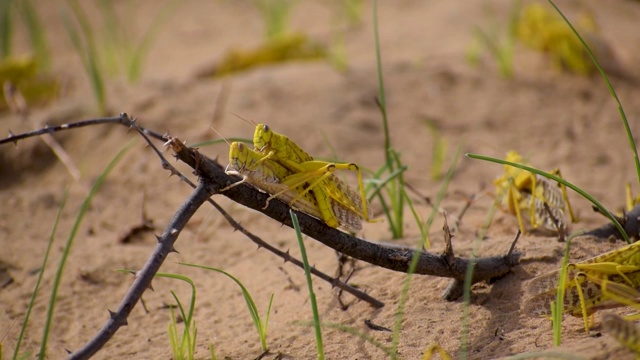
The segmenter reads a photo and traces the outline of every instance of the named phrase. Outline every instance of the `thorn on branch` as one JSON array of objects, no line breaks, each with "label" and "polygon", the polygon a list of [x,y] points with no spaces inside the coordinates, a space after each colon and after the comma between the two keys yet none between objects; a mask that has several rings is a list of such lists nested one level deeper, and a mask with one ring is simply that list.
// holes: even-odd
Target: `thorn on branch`
[{"label": "thorn on branch", "polygon": [[[11,139],[15,137],[15,135],[9,128],[9,135],[7,139]],[[17,140],[13,140],[12,142],[13,142],[16,147],[17,147],[17,142],[18,144]]]},{"label": "thorn on branch", "polygon": [[454,252],[452,246],[452,241],[451,241],[453,236],[450,231],[447,220],[446,212],[443,212],[444,219],[444,223],[443,228],[444,233],[445,249],[443,253],[444,259],[447,263],[452,264],[455,259]]}]

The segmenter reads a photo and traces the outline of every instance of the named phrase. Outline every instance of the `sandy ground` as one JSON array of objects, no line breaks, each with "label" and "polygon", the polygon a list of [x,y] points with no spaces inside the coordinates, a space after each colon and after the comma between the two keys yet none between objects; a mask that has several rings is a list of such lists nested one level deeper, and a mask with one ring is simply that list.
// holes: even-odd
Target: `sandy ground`
[{"label": "sandy ground", "polygon": [[[406,181],[427,196],[435,197],[441,182],[429,177],[434,139],[425,121],[432,121],[447,144],[447,162],[452,160],[458,145],[464,151],[504,158],[508,150],[517,150],[539,169],[562,168],[563,175],[613,209],[622,208],[625,182],[637,183],[628,143],[616,107],[601,79],[564,74],[552,68],[543,56],[519,46],[516,50],[515,78],[501,79],[490,57],[474,68],[464,59],[475,27],[488,25],[487,4],[502,18],[510,9],[510,1],[460,3],[406,1],[380,3],[380,33],[392,142],[409,166]],[[5,356],[11,354],[65,189],[69,187],[69,199],[63,212],[40,294],[30,321],[23,349],[37,353],[54,272],[81,202],[93,180],[130,138],[135,145],[105,182],[81,226],[64,272],[48,349],[49,358],[64,358],[66,349],[78,349],[105,323],[109,309],[115,309],[132,280],[114,269],[138,269],[144,264],[156,241],[150,231],[128,244],[119,243],[123,234],[140,223],[143,209],[159,234],[191,189],[163,171],[157,158],[137,135],[120,127],[99,126],[56,135],[82,172],[82,179],[76,183],[41,141],[32,139],[0,148],[0,261],[14,281],[0,289],[0,332]],[[267,124],[289,136],[318,158],[336,156],[374,170],[383,163],[382,121],[374,100],[378,91],[370,3],[366,1],[363,24],[344,30],[348,70],[340,74],[324,61],[291,63],[252,70],[219,80],[194,78],[197,73],[219,59],[231,47],[250,47],[262,41],[262,20],[250,1],[191,1],[177,6],[155,41],[140,82],[108,81],[109,113],[128,112],[149,128],[177,136],[191,143],[217,137],[209,128],[213,125],[224,136],[251,137],[253,128],[232,114]],[[197,285],[197,358],[208,358],[208,344],[214,344],[218,358],[252,359],[263,352],[237,285],[220,275],[177,265],[181,261],[222,268],[242,280],[264,313],[270,294],[275,294],[267,338],[271,353],[264,358],[309,359],[316,357],[313,330],[294,321],[312,319],[303,272],[253,244],[233,229],[209,206],[200,209],[177,241],[178,254],[171,254],[161,271],[189,275]],[[563,246],[554,238],[526,234],[519,240],[518,249],[524,253],[520,267],[493,285],[475,284],[468,314],[470,359],[487,359],[553,348],[550,321],[525,316],[520,309],[527,280],[558,267]],[[401,331],[399,353],[402,359],[417,359],[431,343],[438,343],[455,358],[460,357],[463,302],[446,302],[441,297],[449,279],[421,276],[413,278]],[[563,1],[558,4],[570,15],[585,7],[594,11],[602,36],[617,54],[627,74],[612,79],[636,137],[640,132],[640,87],[630,78],[640,78],[640,32],[637,25],[640,9],[637,2],[617,0],[608,3]],[[364,320],[392,329],[404,275],[359,262],[351,281],[387,305],[379,311],[344,294],[349,309],[340,309],[335,289],[317,279],[313,282],[323,322],[350,325],[385,345],[391,345],[392,333],[367,329]],[[149,313],[138,305],[129,317],[129,326],[120,330],[95,358],[171,359],[167,330],[172,289],[187,303],[190,289],[181,282],[159,279],[144,297]],[[87,80],[60,20],[58,3],[39,4],[53,52],[55,73],[72,86],[58,103],[31,111],[33,121],[60,123],[98,116]],[[503,172],[502,166],[462,158],[442,205],[450,214],[458,214],[470,195],[493,191],[492,181]],[[633,354],[599,331],[599,312],[591,336],[584,333],[581,319],[567,317],[563,324],[564,352],[591,358],[634,358]],[[293,230],[217,195],[216,199],[251,232],[298,257],[299,252]],[[326,328],[323,334],[328,359],[384,359],[383,352],[358,337]],[[333,8],[319,1],[302,2],[295,8],[292,27],[323,41],[329,41]],[[455,235],[453,245],[457,255],[468,256],[494,198],[486,195],[471,206]],[[481,257],[505,253],[518,227],[515,217],[500,211],[477,251]],[[334,251],[307,237],[306,243],[311,262],[319,269],[334,275],[338,263]],[[581,238],[572,245],[571,258],[577,262],[621,245]],[[592,228],[605,223],[585,199],[569,194],[582,221],[572,229]],[[158,9],[155,1],[142,1],[131,4],[135,29],[145,29]],[[359,236],[372,241],[391,241],[386,223],[366,224]],[[16,115],[0,114],[2,132],[20,133],[29,129]],[[212,124],[216,101],[224,86],[230,93],[221,118]],[[441,216],[432,228],[433,252],[443,251]],[[405,238],[394,242],[415,245],[419,232],[408,217]],[[227,147],[220,145],[200,150],[226,164]],[[420,215],[426,218],[431,210],[418,199]]]}]

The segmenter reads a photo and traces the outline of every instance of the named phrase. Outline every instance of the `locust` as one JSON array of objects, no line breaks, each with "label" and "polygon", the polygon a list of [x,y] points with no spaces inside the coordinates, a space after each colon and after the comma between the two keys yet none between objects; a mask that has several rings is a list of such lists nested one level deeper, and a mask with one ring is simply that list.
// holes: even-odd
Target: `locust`
[{"label": "locust", "polygon": [[[242,143],[234,142],[230,144],[229,159],[229,164],[225,170],[227,174],[242,176],[241,180],[221,190],[221,192],[245,182],[249,183],[261,190],[283,201],[292,207],[312,216],[323,220],[330,226],[335,228],[339,227],[345,230],[355,232],[362,229],[360,217],[340,203],[330,198],[322,188],[318,188],[307,191],[305,183],[294,186],[290,186],[285,183],[288,177],[292,177],[293,173],[275,161],[268,159],[264,159],[264,155],[251,149]],[[327,206],[323,210],[322,206]]]},{"label": "locust", "polygon": [[[502,199],[504,205],[509,213],[516,215],[521,233],[526,231],[524,217],[528,217],[531,228],[561,234],[567,234],[568,228],[564,215],[565,207],[568,211],[572,222],[576,222],[564,185],[557,185],[552,181],[542,176],[511,166],[505,165],[505,174],[495,180],[496,192]],[[507,154],[506,161],[523,164],[522,156],[513,150]],[[554,170],[554,175],[560,176],[559,170]]]},{"label": "locust", "polygon": [[[567,264],[567,278],[565,284],[565,295],[563,301],[563,311],[577,317],[583,317],[585,329],[588,333],[589,329],[588,316],[599,310],[622,306],[631,306],[640,310],[640,290],[640,243],[635,243],[578,263]],[[555,301],[560,269],[532,279],[527,288],[529,297],[524,304],[524,312],[530,316],[550,316],[550,301]]]},{"label": "locust", "polygon": [[625,346],[636,353],[636,358],[640,360],[640,328],[632,322],[614,314],[608,313],[604,313],[602,319],[602,324],[604,331],[612,336]]},{"label": "locust", "polygon": [[[327,198],[339,204],[348,211],[369,222],[380,221],[370,217],[370,206],[365,196],[362,172],[356,163],[335,163],[316,160],[289,138],[272,130],[268,125],[257,124],[254,134],[254,150],[260,152],[264,157],[259,161],[275,161],[293,173],[280,182],[291,188],[297,188],[302,184],[307,184],[306,189],[297,196],[301,197],[307,192],[313,192],[316,198],[318,206],[323,213],[323,219],[328,223],[331,218],[331,214],[325,210],[331,208],[327,204]],[[334,174],[334,170],[348,170],[357,172],[359,191],[356,191]],[[273,194],[274,197],[280,194]]]}]

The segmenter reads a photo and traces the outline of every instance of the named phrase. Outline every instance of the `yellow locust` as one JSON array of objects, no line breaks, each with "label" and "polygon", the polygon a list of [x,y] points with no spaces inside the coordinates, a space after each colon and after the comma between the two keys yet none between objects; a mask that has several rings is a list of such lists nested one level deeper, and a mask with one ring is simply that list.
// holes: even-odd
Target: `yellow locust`
[{"label": "yellow locust", "polygon": [[608,333],[628,348],[636,353],[636,358],[640,360],[640,328],[632,322],[614,314],[609,313],[605,313],[602,318],[602,325],[605,333]]},{"label": "yellow locust", "polygon": [[[640,290],[640,243],[635,243],[578,263],[568,264],[563,303],[563,311],[577,317],[583,316],[585,330],[589,330],[588,316],[601,309],[623,306],[631,306],[640,310]],[[550,316],[550,301],[555,301],[559,275],[559,270],[538,276],[531,280],[527,288],[530,297],[524,302],[524,312],[530,316]]]},{"label": "yellow locust", "polygon": [[[525,228],[524,216],[528,217],[532,229],[543,229],[555,233],[566,234],[568,229],[564,216],[565,206],[568,210],[573,223],[575,219],[564,186],[559,187],[551,180],[525,170],[505,165],[505,174],[499,178],[495,180],[496,193],[503,198],[503,204],[511,214],[516,215],[520,229],[524,234]],[[513,150],[507,154],[506,161],[523,164],[522,156]],[[554,173],[559,174],[557,169]]]}]

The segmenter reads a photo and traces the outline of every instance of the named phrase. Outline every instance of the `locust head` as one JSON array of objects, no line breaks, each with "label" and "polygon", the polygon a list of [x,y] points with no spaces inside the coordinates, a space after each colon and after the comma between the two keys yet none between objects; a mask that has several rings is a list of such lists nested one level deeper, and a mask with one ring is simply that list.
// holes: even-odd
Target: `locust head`
[{"label": "locust head", "polygon": [[238,173],[242,173],[246,167],[248,159],[248,153],[249,149],[243,144],[238,142],[234,142],[230,144],[229,157],[229,163],[225,171],[228,175],[229,172]]},{"label": "locust head", "polygon": [[270,145],[273,137],[273,133],[271,129],[268,125],[262,124],[258,124],[255,129],[253,142],[256,149],[262,152],[266,147]]}]

